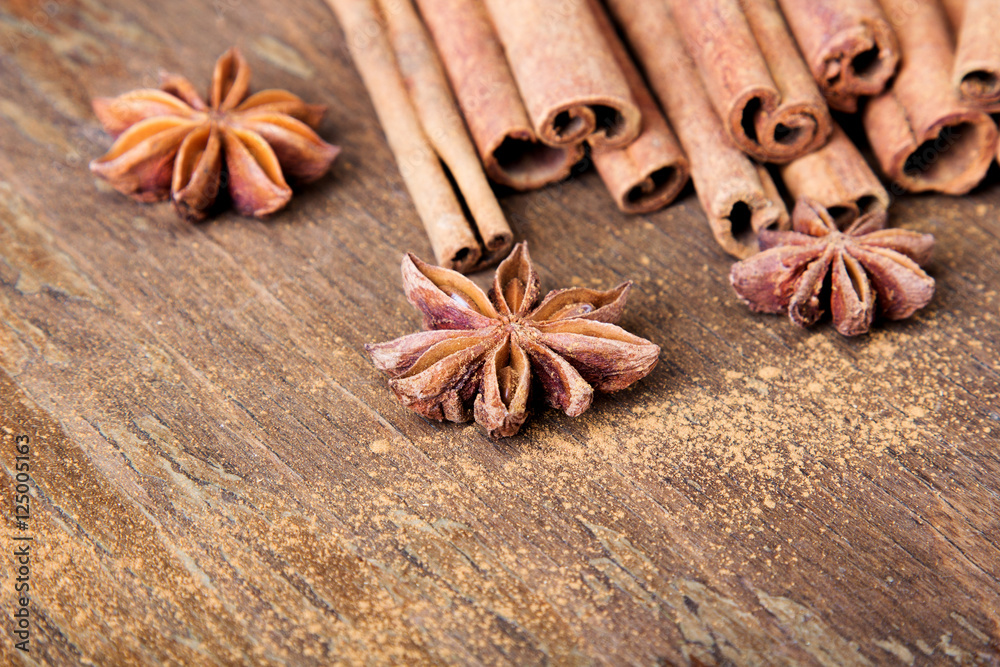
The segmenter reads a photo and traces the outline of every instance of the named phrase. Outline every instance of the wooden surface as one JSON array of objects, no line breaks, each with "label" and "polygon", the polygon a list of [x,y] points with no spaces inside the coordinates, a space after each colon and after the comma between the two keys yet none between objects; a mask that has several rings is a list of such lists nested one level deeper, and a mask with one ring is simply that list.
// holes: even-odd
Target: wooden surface
[{"label": "wooden surface", "polygon": [[[936,298],[917,318],[847,341],[826,325],[804,333],[780,317],[751,315],[728,288],[729,259],[715,247],[694,198],[646,218],[620,216],[592,172],[547,190],[502,200],[519,238],[528,238],[545,289],[577,284],[607,288],[628,277],[636,283],[623,325],[663,346],[661,363],[649,378],[623,394],[600,397],[580,419],[543,410],[516,438],[493,443],[473,425],[429,424],[396,404],[361,346],[417,330],[418,318],[402,296],[397,262],[407,249],[428,258],[430,250],[331,16],[319,0],[149,3],[15,0],[0,7],[0,449],[4,555],[0,594],[5,624],[0,664],[424,664],[1000,664],[1000,261],[1000,185],[997,178],[967,198],[903,197],[893,207],[896,224],[938,235]],[[184,73],[205,88],[215,57],[231,44],[242,46],[254,71],[253,88],[282,87],[331,107],[320,133],[345,148],[331,175],[296,197],[289,209],[266,223],[229,214],[197,227],[180,221],[168,205],[136,205],[94,180],[85,165],[109,147],[87,100],[154,83],[159,67]],[[12,649],[14,437],[32,438],[31,656]]]}]

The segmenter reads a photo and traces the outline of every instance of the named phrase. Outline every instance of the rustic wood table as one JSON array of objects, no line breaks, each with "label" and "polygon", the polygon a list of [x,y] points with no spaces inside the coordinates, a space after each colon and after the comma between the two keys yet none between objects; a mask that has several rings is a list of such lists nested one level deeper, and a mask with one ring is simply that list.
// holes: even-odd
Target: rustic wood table
[{"label": "rustic wood table", "polygon": [[[9,0],[0,7],[0,413],[3,550],[1,663],[54,665],[371,664],[1000,664],[1000,180],[996,176],[968,197],[905,196],[893,206],[895,224],[938,235],[935,300],[911,321],[879,326],[867,337],[845,340],[828,325],[802,332],[782,317],[751,315],[728,287],[730,259],[715,246],[693,195],[653,216],[619,215],[592,170],[544,191],[502,199],[518,238],[528,239],[545,289],[578,284],[606,289],[629,277],[636,285],[622,324],[663,347],[654,374],[626,392],[599,397],[580,419],[541,410],[516,438],[492,442],[475,426],[426,422],[397,404],[361,346],[415,331],[420,321],[400,290],[399,259],[406,250],[428,258],[431,251],[332,16],[320,0],[130,3],[123,0]],[[297,195],[288,209],[264,222],[229,213],[197,226],[180,221],[169,206],[133,204],[91,176],[86,164],[111,144],[90,110],[89,99],[155,83],[159,68],[184,73],[204,89],[217,55],[239,44],[254,70],[253,89],[281,87],[330,107],[320,133],[345,149],[330,175]],[[30,654],[16,650],[16,548],[30,543]],[[16,438],[30,437],[30,519],[15,522]]]}]

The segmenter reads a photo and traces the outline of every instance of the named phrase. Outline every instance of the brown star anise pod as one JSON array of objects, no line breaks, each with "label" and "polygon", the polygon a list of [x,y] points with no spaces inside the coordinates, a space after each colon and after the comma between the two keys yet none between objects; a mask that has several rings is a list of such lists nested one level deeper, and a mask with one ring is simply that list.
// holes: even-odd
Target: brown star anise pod
[{"label": "brown star anise pod", "polygon": [[764,230],[760,234],[761,252],[733,265],[729,279],[738,294],[754,311],[773,313],[787,312],[794,323],[805,328],[813,324],[823,315],[823,303],[828,300],[834,326],[846,337],[868,332],[876,309],[885,318],[894,320],[907,318],[930,301],[935,291],[935,281],[920,268],[929,262],[934,244],[934,236],[900,229],[885,229],[887,213],[872,212],[848,221],[843,232],[825,208],[810,199],[799,199],[793,213],[793,231]]},{"label": "brown star anise pod", "polygon": [[306,104],[292,93],[281,90],[263,90],[247,97],[250,69],[239,51],[233,47],[216,61],[210,93],[210,104],[206,104],[185,77],[164,74],[161,89],[139,89],[112,99],[100,98],[93,100],[93,109],[107,132],[117,139],[107,154],[90,163],[91,170],[121,192],[143,202],[158,201],[171,197],[179,213],[187,219],[203,219],[215,201],[222,182],[226,183],[236,210],[245,215],[263,216],[282,208],[293,195],[285,177],[299,184],[313,181],[325,174],[340,149],[323,141],[314,131],[326,107]]},{"label": "brown star anise pod", "polygon": [[365,346],[378,368],[390,375],[390,387],[402,403],[423,416],[436,420],[469,421],[470,415],[494,437],[514,435],[526,419],[533,375],[550,405],[576,417],[590,406],[594,389],[605,391],[622,390],[648,374],[657,362],[660,347],[615,325],[620,317],[631,285],[628,281],[607,292],[578,288],[551,291],[536,307],[541,291],[525,243],[520,243],[498,267],[489,296],[459,272],[428,265],[409,253],[402,261],[403,286],[408,299],[423,315],[426,330],[385,343]]}]

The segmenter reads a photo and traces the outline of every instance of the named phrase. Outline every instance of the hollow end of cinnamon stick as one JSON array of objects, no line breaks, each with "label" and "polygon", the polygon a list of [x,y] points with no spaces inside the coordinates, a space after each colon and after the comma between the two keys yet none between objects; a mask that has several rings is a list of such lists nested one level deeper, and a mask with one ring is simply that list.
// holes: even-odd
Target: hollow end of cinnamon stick
[{"label": "hollow end of cinnamon stick", "polygon": [[790,198],[795,201],[805,198],[815,201],[823,206],[840,225],[867,213],[887,210],[890,203],[889,195],[854,144],[839,126],[835,126],[833,134],[825,147],[780,167],[780,174]]},{"label": "hollow end of cinnamon stick", "polygon": [[744,259],[759,252],[758,233],[764,229],[784,229],[788,227],[789,215],[779,200],[769,201],[750,196],[742,198],[736,198],[720,207],[725,214],[713,216],[706,206],[706,211],[714,238],[727,253],[739,259]]},{"label": "hollow end of cinnamon stick", "polygon": [[756,160],[775,163],[784,163],[819,147],[826,138],[819,119],[820,113],[810,108],[779,108],[774,96],[765,91],[746,94],[745,99],[733,105],[729,120],[730,136],[739,148]]},{"label": "hollow end of cinnamon stick", "polygon": [[827,110],[820,105],[804,103],[783,105],[767,111],[760,97],[750,99],[740,112],[740,126],[748,140],[747,153],[761,161],[781,164],[818,149],[825,143],[829,135],[831,122]]},{"label": "hollow end of cinnamon stick", "polygon": [[776,185],[765,166],[758,164],[752,164],[746,177],[721,183],[703,183],[706,187],[698,191],[699,182],[695,182],[696,192],[708,219],[714,238],[727,253],[739,259],[744,259],[759,251],[759,232],[764,229],[786,230],[790,228],[790,218]]},{"label": "hollow end of cinnamon stick", "polygon": [[569,177],[574,165],[584,158],[584,149],[582,143],[564,146],[553,146],[540,142],[530,130],[523,130],[512,130],[499,137],[500,141],[494,148],[486,151],[483,157],[486,172],[494,182],[521,191],[533,190]]},{"label": "hollow end of cinnamon stick", "polygon": [[974,106],[985,110],[994,111],[1000,110],[1000,61],[993,63],[967,63],[965,68],[957,73],[957,84],[963,100]]},{"label": "hollow end of cinnamon stick", "polygon": [[[949,28],[949,18],[939,1],[880,0],[886,14],[895,24],[905,22],[906,29],[897,33],[901,50],[901,63],[892,87],[868,102],[862,116],[866,133],[883,172],[910,192],[934,191],[950,194],[964,194],[977,185],[985,175],[994,155],[997,136],[997,127],[985,112],[974,109],[962,100],[953,84],[954,66],[956,61],[955,44]],[[996,5],[995,0],[987,0],[988,5]]]},{"label": "hollow end of cinnamon stick", "polygon": [[685,165],[674,163],[666,163],[658,166],[646,174],[642,180],[635,182],[622,194],[615,198],[619,207],[623,212],[632,213],[645,213],[655,211],[666,206],[676,198],[688,181],[688,171]]},{"label": "hollow end of cinnamon stick", "polygon": [[677,197],[688,181],[690,173],[686,158],[680,157],[662,159],[656,162],[641,158],[637,161],[635,157],[619,151],[594,152],[593,157],[595,167],[620,210],[626,213],[635,214],[649,213],[665,207]]},{"label": "hollow end of cinnamon stick", "polygon": [[865,19],[857,25],[834,36],[818,55],[811,68],[830,107],[837,110],[853,113],[857,110],[860,97],[877,95],[883,91],[898,67],[900,55],[898,41],[891,27],[884,19]]},{"label": "hollow end of cinnamon stick", "polygon": [[759,162],[783,163],[819,148],[828,138],[832,123],[827,105],[799,49],[775,0],[701,0],[694,2],[667,0],[678,28],[698,69],[706,91],[735,145]]},{"label": "hollow end of cinnamon stick", "polygon": [[498,184],[518,190],[532,190],[568,177],[573,167],[583,156],[583,147],[577,144],[555,148],[539,141],[533,129],[492,22],[482,2],[463,0],[415,0],[422,18],[434,42],[453,92],[488,176]]},{"label": "hollow end of cinnamon stick", "polygon": [[1000,22],[1000,4],[994,0],[946,0],[943,4],[957,38],[957,45],[953,73],[955,84],[959,91],[962,101],[978,109],[989,111],[1000,111]]},{"label": "hollow end of cinnamon stick", "polygon": [[689,161],[677,137],[620,37],[604,7],[596,0],[588,0],[588,4],[595,20],[628,85],[633,98],[642,115],[640,132],[633,142],[624,147],[610,148],[592,138],[587,140],[592,147],[592,158],[597,171],[621,211],[628,213],[648,213],[664,207],[676,198],[690,177]]},{"label": "hollow end of cinnamon stick", "polygon": [[482,0],[491,19],[532,125],[541,141],[556,146],[576,144],[586,139],[593,145],[623,146],[633,141],[640,131],[641,115],[625,79],[597,25],[590,7],[584,0],[555,3],[530,0]]},{"label": "hollow end of cinnamon stick", "polygon": [[914,191],[937,190],[950,194],[965,194],[982,180],[992,159],[992,147],[996,145],[997,133],[996,127],[986,115],[973,112],[942,119],[937,127],[931,128],[932,138],[923,141],[917,149],[906,155],[901,168],[902,183]]},{"label": "hollow end of cinnamon stick", "polygon": [[[955,195],[966,194],[982,180],[995,156],[997,141],[997,128],[988,115],[982,112],[967,110],[950,113],[941,118],[918,138],[908,133],[903,142],[889,144],[877,129],[884,118],[865,123],[873,149],[886,175],[911,192],[935,191]],[[880,107],[866,110],[866,118],[876,115]]]},{"label": "hollow end of cinnamon stick", "polygon": [[541,122],[538,128],[539,139],[552,146],[562,146],[580,143],[585,139],[593,145],[607,147],[625,146],[635,140],[641,128],[641,114],[637,106],[625,100],[596,97],[581,97],[569,103],[552,108]]}]

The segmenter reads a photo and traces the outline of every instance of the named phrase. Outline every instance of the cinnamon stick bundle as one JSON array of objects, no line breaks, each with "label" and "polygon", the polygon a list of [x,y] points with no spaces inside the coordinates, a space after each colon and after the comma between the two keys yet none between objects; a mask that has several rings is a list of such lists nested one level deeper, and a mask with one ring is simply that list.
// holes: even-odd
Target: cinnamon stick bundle
[{"label": "cinnamon stick bundle", "polygon": [[899,48],[895,33],[876,0],[779,0],[783,12],[807,63],[829,106],[840,111],[856,112],[859,97],[875,95],[883,91],[887,82],[895,72],[899,61]]},{"label": "cinnamon stick bundle", "polygon": [[901,50],[901,64],[892,88],[871,100],[864,110],[863,121],[870,143],[883,171],[896,182],[911,191],[936,191],[952,194],[965,194],[983,178],[994,155],[997,141],[997,127],[986,113],[971,108],[960,100],[951,78],[955,57],[947,18],[938,0],[880,0],[891,23],[902,26],[897,33]]},{"label": "cinnamon stick bundle", "polygon": [[416,0],[421,15],[436,45],[456,98],[488,174],[495,182],[519,190],[535,189],[568,177],[574,164],[584,157],[584,149],[581,143],[557,147],[547,145],[539,141],[533,129],[491,21],[481,0]]},{"label": "cinnamon stick bundle", "polygon": [[621,41],[604,9],[597,0],[588,0],[588,4],[596,19],[597,23],[626,79],[642,115],[641,134],[631,143],[623,148],[592,147],[592,157],[596,169],[620,209],[627,213],[646,213],[662,208],[674,200],[687,182],[690,172],[688,161],[676,136]]},{"label": "cinnamon stick bundle", "polygon": [[784,163],[819,148],[826,142],[832,129],[832,122],[826,103],[800,53],[774,0],[667,0],[689,52],[694,59],[709,96],[731,139],[737,146],[756,159],[769,162]]},{"label": "cinnamon stick bundle", "polygon": [[757,232],[767,227],[788,228],[788,214],[766,169],[753,163],[730,139],[711,103],[694,63],[687,53],[670,11],[663,0],[605,0],[610,12],[623,31],[652,88],[658,97],[689,159],[693,183],[716,240],[729,253],[742,259],[758,251]]},{"label": "cinnamon stick bundle", "polygon": [[433,47],[410,0],[380,0],[381,9],[373,0],[326,0],[341,22],[353,60],[363,79],[411,197],[424,224],[439,264],[460,271],[467,271],[504,256],[512,244],[512,234],[483,171]]},{"label": "cinnamon stick bundle", "polygon": [[953,73],[953,79],[960,92],[962,100],[972,106],[989,111],[1000,111],[1000,3],[995,0],[945,0],[944,4],[957,37],[957,48]]},{"label": "cinnamon stick bundle", "polygon": [[620,147],[631,143],[640,132],[641,115],[627,83],[585,2],[576,0],[554,3],[540,3],[535,0],[484,0],[536,133],[541,140],[551,145],[575,144],[587,139],[594,146]]},{"label": "cinnamon stick bundle", "polygon": [[817,202],[827,209],[836,221],[851,220],[870,212],[887,210],[890,203],[889,195],[854,144],[836,123],[831,137],[825,147],[782,166],[779,172],[792,199],[796,201],[806,198]]}]

